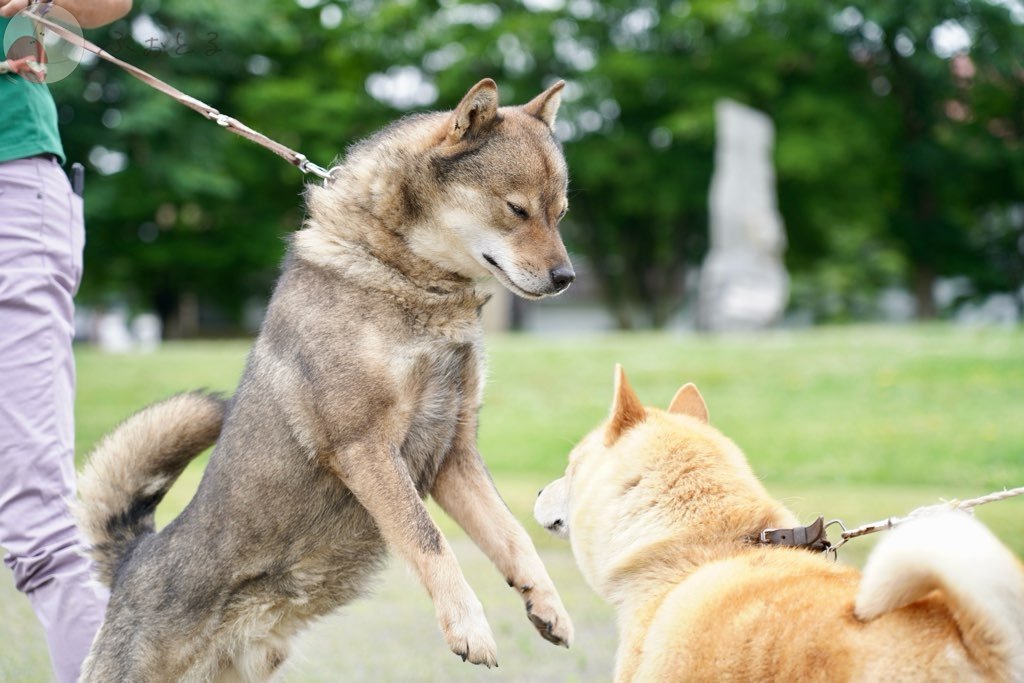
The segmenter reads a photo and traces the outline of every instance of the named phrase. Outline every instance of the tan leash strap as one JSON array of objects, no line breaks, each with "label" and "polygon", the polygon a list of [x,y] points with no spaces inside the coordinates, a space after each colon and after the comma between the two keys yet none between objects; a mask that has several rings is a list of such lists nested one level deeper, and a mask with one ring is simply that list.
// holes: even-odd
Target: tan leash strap
[{"label": "tan leash strap", "polygon": [[[847,529],[843,525],[842,540],[834,547],[838,548],[854,538],[891,529],[912,519],[940,512],[951,511],[960,511],[971,512],[975,507],[986,504],[1024,495],[1024,487],[1018,487],[1013,489],[1006,489],[975,498],[961,501],[953,500],[934,505],[918,508],[903,517],[893,517],[863,525],[854,529]],[[837,520],[833,523],[843,524]]]},{"label": "tan leash strap", "polygon": [[30,12],[34,20],[53,31],[57,35],[72,44],[118,66],[136,78],[234,133],[270,150],[304,173],[311,173],[325,180],[331,177],[329,171],[311,162],[302,154],[272,139],[237,120],[220,112],[215,108],[190,96],[143,70],[112,55],[88,40],[75,34],[59,24],[35,12]]},{"label": "tan leash strap", "polygon": [[[830,552],[835,556],[839,548],[854,538],[891,529],[912,519],[947,511],[961,511],[972,513],[973,508],[982,505],[1024,495],[1024,486],[1011,489],[1006,489],[972,499],[947,501],[939,504],[918,508],[903,517],[893,517],[863,525],[854,529],[848,529],[841,520],[836,519],[825,523],[820,515],[815,522],[805,527],[783,528],[778,529],[772,528],[764,529],[754,540],[760,544],[802,548],[819,551]],[[842,531],[840,541],[834,545],[829,542],[826,534],[827,528],[833,525],[839,526]]]}]

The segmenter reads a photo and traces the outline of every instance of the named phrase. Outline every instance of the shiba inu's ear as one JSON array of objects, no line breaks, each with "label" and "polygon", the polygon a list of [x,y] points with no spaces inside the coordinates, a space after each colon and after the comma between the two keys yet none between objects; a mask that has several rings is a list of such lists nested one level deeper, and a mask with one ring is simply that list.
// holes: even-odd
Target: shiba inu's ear
[{"label": "shiba inu's ear", "polygon": [[543,121],[548,127],[553,129],[558,109],[559,109],[561,98],[561,92],[565,85],[565,80],[560,80],[523,106],[523,110],[527,113]]},{"label": "shiba inu's ear", "polygon": [[467,93],[453,112],[449,122],[449,129],[446,138],[447,143],[452,144],[475,137],[488,128],[493,122],[497,114],[498,104],[498,92],[496,84],[491,78],[485,78],[472,87]]},{"label": "shiba inu's ear", "polygon": [[688,383],[681,388],[677,392],[669,405],[668,412],[679,414],[688,415],[708,424],[709,419],[708,411],[704,399],[695,385],[691,383]]},{"label": "shiba inu's ear", "polygon": [[616,442],[623,433],[636,424],[644,421],[646,414],[644,407],[628,382],[622,366],[617,364],[615,370],[615,382],[614,397],[611,412],[611,417],[606,428],[604,442],[606,446],[610,446]]}]

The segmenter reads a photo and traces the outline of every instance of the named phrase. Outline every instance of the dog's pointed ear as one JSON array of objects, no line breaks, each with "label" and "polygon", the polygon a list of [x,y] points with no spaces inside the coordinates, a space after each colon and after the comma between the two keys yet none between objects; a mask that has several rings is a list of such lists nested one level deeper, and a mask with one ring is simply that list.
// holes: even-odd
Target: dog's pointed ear
[{"label": "dog's pointed ear", "polygon": [[633,426],[645,420],[647,412],[629,383],[621,365],[617,364],[615,368],[615,382],[614,395],[610,418],[606,428],[604,442],[606,446],[610,446],[616,442],[624,432]]},{"label": "dog's pointed ear", "polygon": [[489,128],[497,116],[498,102],[498,92],[496,83],[491,78],[485,78],[472,87],[463,98],[449,118],[446,142],[452,144],[475,137]]},{"label": "dog's pointed ear", "polygon": [[565,80],[560,80],[522,107],[525,112],[544,122],[549,128],[553,130],[561,99],[561,93],[565,85]]},{"label": "dog's pointed ear", "polygon": [[668,408],[668,412],[673,413],[687,415],[695,418],[705,423],[709,423],[709,416],[706,404],[702,396],[696,386],[692,383],[688,383],[677,391]]}]

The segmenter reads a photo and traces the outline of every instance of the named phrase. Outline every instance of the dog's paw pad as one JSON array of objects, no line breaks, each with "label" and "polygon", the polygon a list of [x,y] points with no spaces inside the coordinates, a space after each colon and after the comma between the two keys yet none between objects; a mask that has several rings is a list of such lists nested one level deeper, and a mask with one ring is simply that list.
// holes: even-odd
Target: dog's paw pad
[{"label": "dog's paw pad", "polygon": [[550,601],[532,600],[526,600],[526,608],[529,620],[544,639],[556,645],[568,648],[571,643],[573,635],[573,627],[570,619],[556,596]]}]

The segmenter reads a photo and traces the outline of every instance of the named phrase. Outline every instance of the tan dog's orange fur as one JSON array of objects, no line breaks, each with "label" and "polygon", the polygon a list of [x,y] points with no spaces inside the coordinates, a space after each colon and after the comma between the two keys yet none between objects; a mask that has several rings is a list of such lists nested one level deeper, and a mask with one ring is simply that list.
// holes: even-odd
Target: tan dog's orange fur
[{"label": "tan dog's orange fur", "polygon": [[1024,681],[1024,573],[1019,562],[986,528],[965,514],[947,513],[911,522],[890,532],[869,558],[864,574],[806,550],[758,545],[754,540],[766,527],[794,527],[799,522],[782,504],[771,498],[753,473],[739,448],[709,424],[704,400],[693,384],[682,387],[667,411],[643,407],[618,367],[612,416],[573,450],[565,476],[542,490],[535,511],[536,519],[556,534],[569,537],[581,571],[590,585],[617,608],[621,640],[616,663],[615,681]]}]

